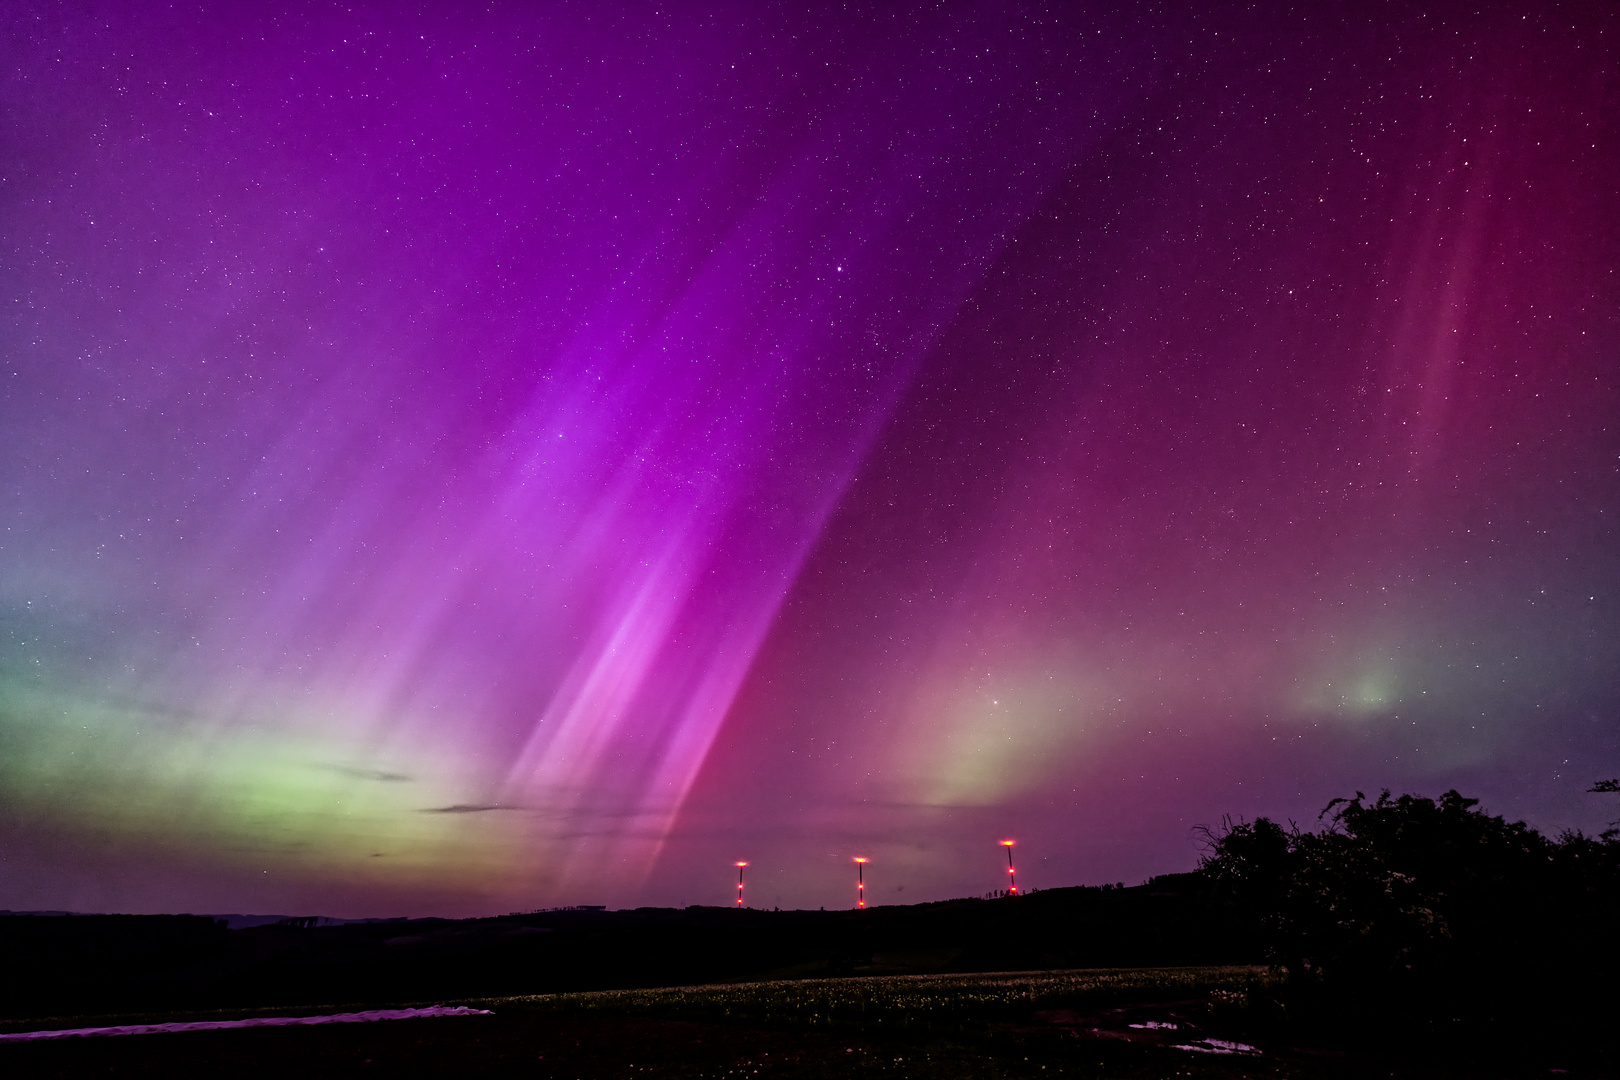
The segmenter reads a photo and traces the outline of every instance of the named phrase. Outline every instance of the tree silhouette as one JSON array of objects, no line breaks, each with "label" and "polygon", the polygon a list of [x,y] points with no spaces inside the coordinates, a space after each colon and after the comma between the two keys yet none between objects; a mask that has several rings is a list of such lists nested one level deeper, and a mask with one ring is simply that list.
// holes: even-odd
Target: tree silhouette
[{"label": "tree silhouette", "polygon": [[1512,1008],[1546,1008],[1564,989],[1587,984],[1591,972],[1615,960],[1618,950],[1612,915],[1620,891],[1620,842],[1570,832],[1553,841],[1525,824],[1485,813],[1455,790],[1433,799],[1384,791],[1373,801],[1360,792],[1327,803],[1316,832],[1283,827],[1265,818],[1206,831],[1212,844],[1198,871],[1235,930],[1254,936],[1269,962],[1286,974],[1285,986],[1296,1002],[1313,1002],[1333,1015],[1393,1018],[1403,1023],[1448,1022],[1458,1016],[1507,1016]]},{"label": "tree silhouette", "polygon": [[[1588,791],[1592,793],[1620,793],[1620,779],[1598,780]],[[1600,835],[1606,840],[1613,839],[1620,836],[1620,819],[1610,822],[1610,828]]]}]

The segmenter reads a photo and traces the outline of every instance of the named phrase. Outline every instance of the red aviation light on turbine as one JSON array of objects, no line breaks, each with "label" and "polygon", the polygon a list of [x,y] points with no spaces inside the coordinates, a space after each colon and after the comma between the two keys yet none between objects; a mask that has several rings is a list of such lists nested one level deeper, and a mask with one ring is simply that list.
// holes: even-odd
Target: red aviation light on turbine
[{"label": "red aviation light on turbine", "polygon": [[1016,842],[1010,839],[1006,839],[998,842],[1007,849],[1009,881],[1008,895],[1017,895],[1016,878],[1012,855],[1012,849]]},{"label": "red aviation light on turbine", "polygon": [[862,856],[857,856],[853,861],[857,864],[858,870],[858,875],[857,908],[863,908],[866,906],[864,898],[864,865],[870,860],[866,857]]},{"label": "red aviation light on turbine", "polygon": [[734,864],[738,869],[738,876],[736,906],[740,907],[744,905],[743,892],[743,869],[750,864],[746,861],[738,861]]}]

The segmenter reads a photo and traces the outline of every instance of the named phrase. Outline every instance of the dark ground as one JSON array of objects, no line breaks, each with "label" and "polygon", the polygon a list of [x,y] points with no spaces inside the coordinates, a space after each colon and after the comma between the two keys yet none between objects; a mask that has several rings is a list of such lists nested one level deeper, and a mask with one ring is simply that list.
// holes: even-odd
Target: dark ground
[{"label": "dark ground", "polygon": [[[208,918],[184,916],[0,916],[0,1032],[243,1017],[262,1014],[311,1015],[443,1003],[493,1009],[492,1016],[0,1043],[0,1077],[405,1076],[606,1078],[1047,1077],[1503,1078],[1620,1077],[1620,1060],[1603,1025],[1552,1007],[1522,1024],[1500,1023],[1495,1014],[1468,1027],[1392,1029],[1399,1015],[1367,996],[1369,1023],[1341,1010],[1302,1022],[1274,974],[1254,965],[1262,950],[1210,904],[1195,875],[1179,875],[1129,889],[1066,888],[1019,897],[836,912],[778,912],[709,908],[537,913],[461,921],[427,919],[340,926],[266,926],[232,931]],[[1260,1052],[1220,1056],[1176,1048],[1214,1039],[1247,1044]],[[1529,1002],[1561,988],[1531,985],[1515,992]],[[1604,1016],[1608,1000],[1577,989]]]},{"label": "dark ground", "polygon": [[[1488,1053],[1459,1059],[1401,1060],[1357,1049],[1313,1052],[1265,1044],[1261,1056],[1219,1057],[1174,1049],[1172,1041],[1197,1036],[1184,1025],[1205,1011],[1200,1000],[1074,1010],[1034,1010],[968,1031],[958,1028],[883,1033],[857,1028],[819,1031],[743,1018],[725,1022],[591,1009],[505,1003],[493,1015],[309,1027],[273,1028],[0,1044],[0,1073],[10,1077],[326,1077],[381,1076],[528,1077],[537,1080],[626,1080],[646,1076],[685,1078],[958,1078],[1065,1077],[1312,1078],[1391,1077],[1432,1080],[1466,1077],[1544,1077],[1556,1075],[1544,1061],[1492,1060]],[[1182,1024],[1177,1032],[1129,1027],[1149,1022]],[[1564,1075],[1608,1075],[1578,1068]]]}]

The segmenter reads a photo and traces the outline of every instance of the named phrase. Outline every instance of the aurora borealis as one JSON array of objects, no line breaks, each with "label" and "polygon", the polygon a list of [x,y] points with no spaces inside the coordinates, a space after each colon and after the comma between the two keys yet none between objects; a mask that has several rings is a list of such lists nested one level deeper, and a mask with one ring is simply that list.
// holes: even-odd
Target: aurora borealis
[{"label": "aurora borealis", "polygon": [[0,440],[0,909],[470,915],[560,904],[725,904],[743,858],[754,905],[851,905],[857,853],[873,904],[977,894],[1000,885],[1002,836],[1018,836],[1021,886],[1100,883],[1192,868],[1197,826],[1240,814],[1309,820],[1335,794],[1457,788],[1542,829],[1600,828],[1620,811],[1584,789],[1620,770],[1620,18],[1600,5],[1075,8],[1002,5],[788,11],[752,5],[463,5],[186,8],[22,3],[4,15],[0,148]]}]

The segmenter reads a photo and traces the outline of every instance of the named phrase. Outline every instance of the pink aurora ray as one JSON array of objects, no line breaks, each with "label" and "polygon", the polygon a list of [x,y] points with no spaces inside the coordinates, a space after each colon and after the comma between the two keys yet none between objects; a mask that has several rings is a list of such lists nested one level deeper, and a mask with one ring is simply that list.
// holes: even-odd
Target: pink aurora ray
[{"label": "pink aurora ray", "polygon": [[[210,743],[303,709],[354,750],[339,766],[356,778],[416,780],[425,758],[451,785],[433,809],[476,812],[520,839],[514,879],[564,890],[608,866],[635,879],[654,857],[798,568],[919,361],[1007,239],[1117,100],[1119,56],[1047,55],[1037,34],[994,13],[849,25],[795,44],[795,27],[728,10],[676,21],[644,13],[609,24],[560,8],[466,19],[225,16],[179,25],[158,18],[71,24],[72,65],[49,68],[45,41],[23,62],[40,82],[22,104],[43,119],[55,94],[75,93],[110,126],[109,143],[68,138],[87,190],[71,212],[40,204],[25,234],[40,246],[74,214],[100,219],[67,241],[71,261],[98,267],[87,282],[56,279],[49,305],[102,302],[89,329],[39,324],[51,350],[100,355],[91,409],[116,417],[125,394],[143,406],[112,435],[105,415],[73,418],[99,432],[67,455],[89,476],[42,500],[155,521],[108,566],[56,568],[87,596],[125,590],[139,639],[167,620],[192,647],[153,644],[121,692],[188,719],[170,738]],[[93,664],[70,679],[93,697],[111,677]],[[966,65],[956,60],[992,31],[1003,44]],[[32,589],[52,576],[41,541]],[[75,530],[75,549],[118,527]]]}]

